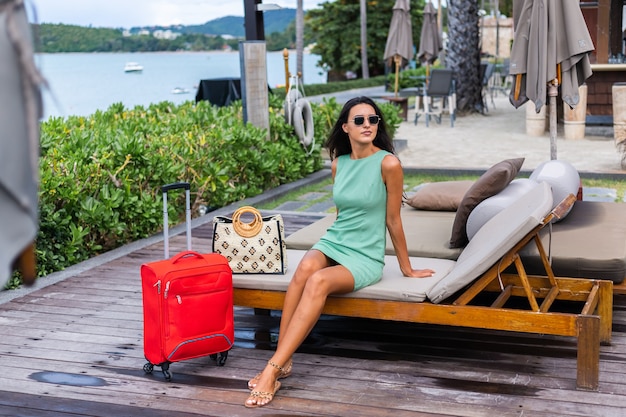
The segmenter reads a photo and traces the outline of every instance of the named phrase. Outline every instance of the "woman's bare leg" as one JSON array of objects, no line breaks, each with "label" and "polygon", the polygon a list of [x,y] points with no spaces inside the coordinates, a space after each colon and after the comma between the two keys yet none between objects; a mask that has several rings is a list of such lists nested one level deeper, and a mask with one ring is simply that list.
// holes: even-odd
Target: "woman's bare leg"
[{"label": "woman's bare leg", "polygon": [[[300,262],[291,280],[286,293],[282,311],[280,323],[278,345],[281,343],[282,336],[286,331],[292,316],[301,298],[305,286],[309,277],[318,271],[330,265],[328,258],[321,252],[317,250],[310,250],[305,255]],[[256,386],[260,373],[248,381],[248,387],[253,390]],[[282,365],[287,370],[291,365],[291,358]],[[290,373],[290,369],[284,372]]]},{"label": "woman's bare leg", "polygon": [[300,301],[306,284],[309,278],[316,272],[330,265],[327,257],[321,252],[317,250],[310,250],[305,255],[300,262],[288,287],[283,305],[281,316],[279,332],[279,345],[282,333],[286,330],[297,307]]},{"label": "woman's bare leg", "polygon": [[[312,274],[307,280],[293,313],[284,326],[281,323],[281,332],[277,349],[270,361],[281,367],[288,363],[294,353],[308,335],[318,321],[327,298],[331,294],[346,293],[352,291],[354,287],[354,280],[351,273],[344,266],[339,265],[325,268]],[[254,395],[254,392],[273,392],[278,374],[280,370],[274,366],[268,364],[262,372],[253,392],[245,403],[249,405],[263,405],[268,402]]]}]

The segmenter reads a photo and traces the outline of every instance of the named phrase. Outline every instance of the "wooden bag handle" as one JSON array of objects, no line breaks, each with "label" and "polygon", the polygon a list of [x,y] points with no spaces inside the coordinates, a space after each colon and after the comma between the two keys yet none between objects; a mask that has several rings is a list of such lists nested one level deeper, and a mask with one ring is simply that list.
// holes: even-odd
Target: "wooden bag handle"
[{"label": "wooden bag handle", "polygon": [[[260,213],[256,208],[249,206],[242,206],[235,211],[232,218],[233,224],[234,229],[237,234],[243,237],[249,238],[257,235],[261,231],[263,222],[262,217]],[[249,223],[245,223],[241,221],[240,217],[246,213],[250,213],[254,216],[253,220]]]}]

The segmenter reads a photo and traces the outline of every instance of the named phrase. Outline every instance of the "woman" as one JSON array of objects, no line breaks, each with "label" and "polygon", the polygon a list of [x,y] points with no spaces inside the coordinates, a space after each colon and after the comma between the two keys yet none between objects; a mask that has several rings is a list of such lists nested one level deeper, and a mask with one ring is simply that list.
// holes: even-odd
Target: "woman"
[{"label": "woman", "polygon": [[249,388],[253,390],[245,403],[246,407],[259,407],[270,403],[281,385],[278,379],[285,378],[291,374],[293,354],[305,339],[318,320],[328,295],[348,293],[376,283],[381,279],[384,262],[387,228],[391,237],[401,271],[407,277],[430,277],[435,272],[429,269],[415,271],[410,264],[400,213],[403,195],[403,171],[399,160],[394,154],[392,141],[387,132],[380,110],[374,101],[367,97],[358,97],[350,100],[344,106],[326,144],[332,160],[333,199],[337,208],[337,219],[322,238],[305,255],[298,266],[288,287],[283,308],[276,351],[262,372],[249,381]]}]

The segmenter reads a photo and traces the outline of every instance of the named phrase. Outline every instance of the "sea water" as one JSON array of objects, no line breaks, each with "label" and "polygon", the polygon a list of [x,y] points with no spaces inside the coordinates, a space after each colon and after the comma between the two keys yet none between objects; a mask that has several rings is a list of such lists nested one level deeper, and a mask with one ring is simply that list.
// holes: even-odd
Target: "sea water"
[{"label": "sea water", "polygon": [[[195,97],[200,80],[219,78],[240,78],[241,68],[240,56],[238,52],[159,52],[155,53],[76,53],[38,54],[36,58],[41,72],[48,82],[50,88],[43,91],[44,105],[44,120],[51,116],[89,115],[98,110],[105,110],[113,103],[122,103],[127,109],[139,105],[143,106],[164,101],[180,104],[186,101],[195,101]],[[285,60],[282,51],[267,53],[267,77],[270,88],[285,84]],[[317,66],[319,56],[311,54],[303,54],[303,81],[308,84],[326,83],[326,72]],[[143,71],[126,73],[124,69],[126,62],[136,62],[143,66]],[[291,51],[288,59],[289,71],[295,75],[296,57],[295,51]]]}]

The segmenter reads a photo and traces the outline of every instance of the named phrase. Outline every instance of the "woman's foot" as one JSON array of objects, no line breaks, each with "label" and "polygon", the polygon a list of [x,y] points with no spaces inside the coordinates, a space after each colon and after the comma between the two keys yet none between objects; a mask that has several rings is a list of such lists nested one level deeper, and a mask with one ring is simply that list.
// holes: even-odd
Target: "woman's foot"
[{"label": "woman's foot", "polygon": [[[280,389],[281,384],[277,379],[279,374],[282,372],[284,373],[285,369],[276,364],[270,360],[264,371],[261,374],[257,381],[256,385],[258,389],[253,390],[244,404],[248,408],[262,407],[270,403],[273,399],[276,393]],[[270,377],[273,381],[268,381]]]},{"label": "woman's foot", "polygon": [[[290,376],[292,372],[293,361],[291,359],[285,367],[278,367],[280,368],[279,373],[277,377],[277,379],[282,379],[286,378]],[[261,375],[260,371],[255,377],[248,381],[248,388],[251,390],[255,389],[259,379]]]},{"label": "woman's foot", "polygon": [[245,407],[250,408],[255,408],[264,406],[270,403],[273,399],[276,392],[280,389],[281,383],[275,380],[273,392],[255,391],[257,390],[251,392],[250,395],[244,404]]}]

